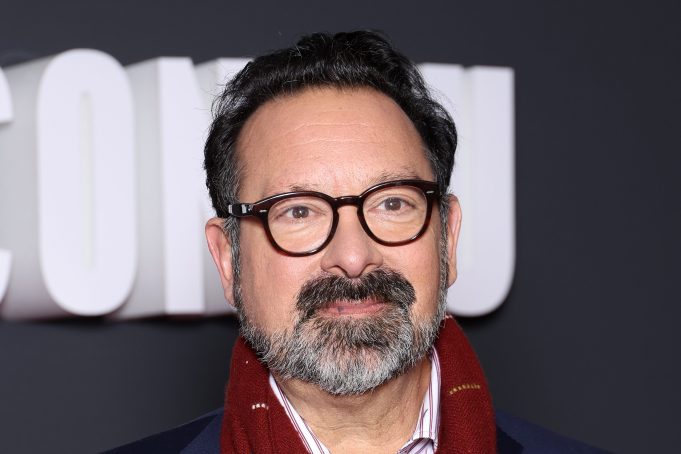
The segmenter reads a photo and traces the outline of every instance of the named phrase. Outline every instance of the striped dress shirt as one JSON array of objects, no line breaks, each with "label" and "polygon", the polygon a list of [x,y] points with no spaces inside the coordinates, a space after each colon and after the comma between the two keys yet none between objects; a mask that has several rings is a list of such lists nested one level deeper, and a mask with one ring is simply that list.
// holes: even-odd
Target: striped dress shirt
[{"label": "striped dress shirt", "polygon": [[[439,426],[440,374],[440,365],[436,350],[432,349],[430,354],[431,364],[431,379],[420,409],[416,427],[411,437],[398,452],[398,454],[433,454],[439,445],[437,437]],[[330,454],[330,452],[314,434],[292,405],[270,373],[269,380],[270,386],[278,399],[310,454]]]}]

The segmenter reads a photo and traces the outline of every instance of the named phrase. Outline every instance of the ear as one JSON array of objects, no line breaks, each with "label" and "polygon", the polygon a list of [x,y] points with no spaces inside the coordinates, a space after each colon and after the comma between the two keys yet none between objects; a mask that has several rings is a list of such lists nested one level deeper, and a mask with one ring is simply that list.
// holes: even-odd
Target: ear
[{"label": "ear", "polygon": [[215,217],[206,222],[205,232],[209,250],[219,273],[225,297],[229,304],[233,306],[233,274],[231,244],[231,240],[223,229],[223,219]]},{"label": "ear", "polygon": [[447,246],[448,280],[447,285],[450,286],[454,283],[457,277],[457,269],[456,252],[459,236],[461,224],[461,208],[457,197],[449,194],[448,199],[449,211],[448,215],[447,232]]}]

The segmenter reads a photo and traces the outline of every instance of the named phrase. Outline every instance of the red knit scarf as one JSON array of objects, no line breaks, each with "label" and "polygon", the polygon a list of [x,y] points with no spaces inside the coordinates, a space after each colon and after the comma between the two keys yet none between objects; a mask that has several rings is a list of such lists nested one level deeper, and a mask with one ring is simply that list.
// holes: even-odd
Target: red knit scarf
[{"label": "red knit scarf", "polygon": [[[438,453],[492,454],[496,452],[496,428],[491,398],[484,375],[474,352],[457,323],[448,317],[435,345],[442,367]],[[283,454],[305,453],[305,448],[299,436],[269,385],[269,373],[243,339],[239,337],[233,351],[229,382],[227,388],[224,416],[221,431],[221,454]]]}]

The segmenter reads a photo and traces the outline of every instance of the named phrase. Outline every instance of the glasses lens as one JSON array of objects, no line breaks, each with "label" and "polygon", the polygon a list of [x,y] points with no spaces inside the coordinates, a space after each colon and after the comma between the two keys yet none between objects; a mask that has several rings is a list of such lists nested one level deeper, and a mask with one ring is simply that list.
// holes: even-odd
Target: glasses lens
[{"label": "glasses lens", "polygon": [[325,200],[315,197],[303,196],[305,197],[291,197],[278,202],[269,209],[268,216],[269,229],[276,243],[286,251],[294,253],[302,253],[314,250],[322,245],[326,240],[331,230],[333,219],[333,211],[331,207]]},{"label": "glasses lens", "polygon": [[425,222],[428,209],[428,202],[422,190],[411,186],[396,186],[384,188],[373,193],[363,202],[363,212],[367,225],[373,234],[382,241],[389,243],[397,243],[411,239],[419,233]]}]

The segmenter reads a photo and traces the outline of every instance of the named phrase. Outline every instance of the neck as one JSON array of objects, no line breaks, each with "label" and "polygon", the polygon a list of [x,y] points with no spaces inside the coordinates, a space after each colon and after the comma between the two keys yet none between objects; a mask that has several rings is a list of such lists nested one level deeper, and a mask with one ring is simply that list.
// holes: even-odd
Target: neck
[{"label": "neck", "polygon": [[294,379],[284,380],[274,374],[275,379],[293,406],[321,442],[332,452],[397,452],[410,437],[414,431],[423,399],[430,382],[431,362],[429,358],[425,357],[409,370],[378,387],[361,395],[345,396],[335,396],[321,390],[315,385]]}]

